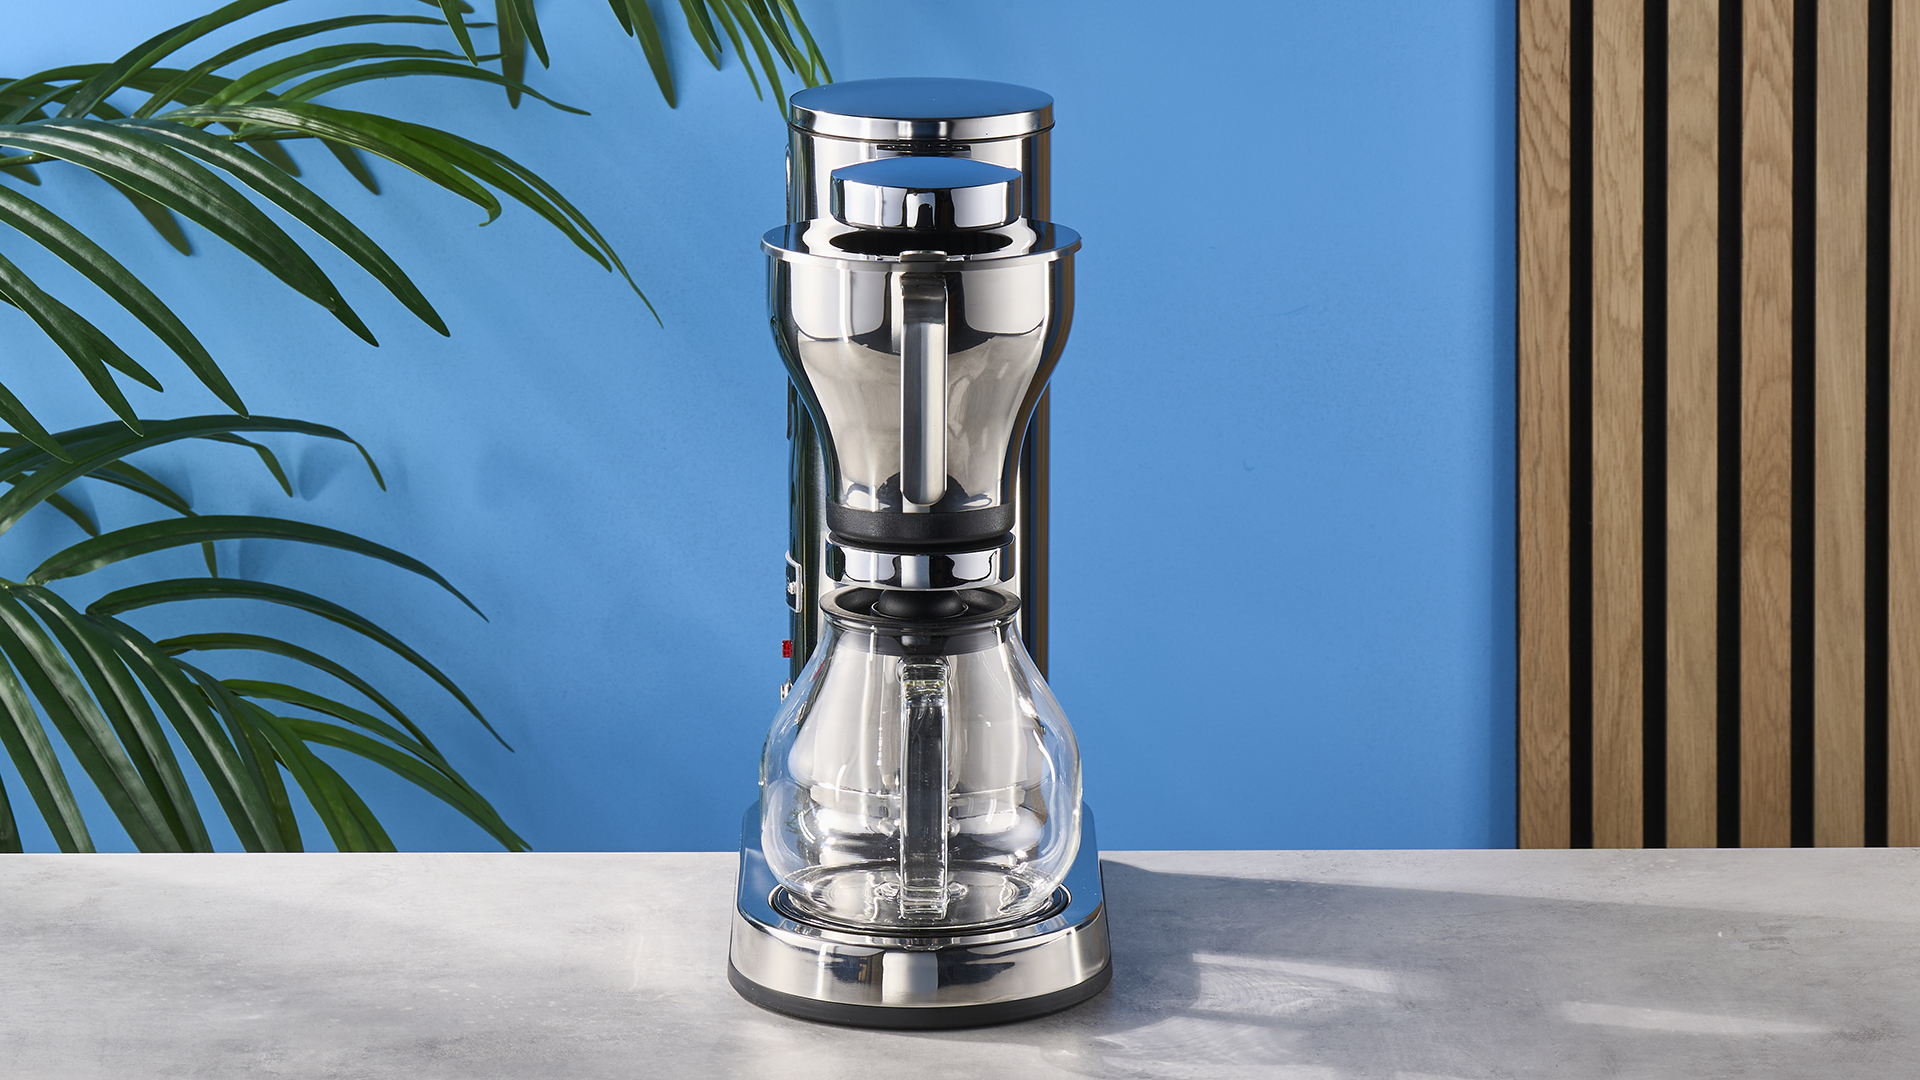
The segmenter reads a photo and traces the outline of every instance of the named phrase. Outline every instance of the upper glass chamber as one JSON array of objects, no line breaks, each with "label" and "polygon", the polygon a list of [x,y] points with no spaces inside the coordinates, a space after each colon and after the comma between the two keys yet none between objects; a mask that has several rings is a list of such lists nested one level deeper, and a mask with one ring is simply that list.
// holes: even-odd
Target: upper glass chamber
[{"label": "upper glass chamber", "polygon": [[1018,599],[994,589],[953,593],[960,611],[920,624],[877,614],[880,590],[846,589],[827,596],[828,632],[789,694],[765,745],[761,775],[764,853],[796,915],[813,921],[870,930],[943,931],[1014,923],[1045,915],[1079,848],[1081,796],[1079,760],[1071,728],[1011,626]]}]

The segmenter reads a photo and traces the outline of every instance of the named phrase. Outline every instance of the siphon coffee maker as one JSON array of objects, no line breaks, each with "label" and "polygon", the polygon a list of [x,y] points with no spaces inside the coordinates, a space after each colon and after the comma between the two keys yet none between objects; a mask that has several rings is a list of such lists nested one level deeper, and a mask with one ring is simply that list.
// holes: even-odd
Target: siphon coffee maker
[{"label": "siphon coffee maker", "polygon": [[788,571],[797,667],[764,748],[759,799],[745,816],[729,981],[753,1003],[809,1019],[876,1027],[933,1028],[995,1023],[1055,1011],[1097,994],[1111,978],[1098,856],[1073,733],[1022,639],[1023,597],[1042,581],[1030,425],[1072,321],[1074,231],[1045,220],[1050,96],[1020,86],[956,79],[884,79],[805,89],[790,99],[789,223],[767,233],[770,325],[793,386],[794,540]]}]

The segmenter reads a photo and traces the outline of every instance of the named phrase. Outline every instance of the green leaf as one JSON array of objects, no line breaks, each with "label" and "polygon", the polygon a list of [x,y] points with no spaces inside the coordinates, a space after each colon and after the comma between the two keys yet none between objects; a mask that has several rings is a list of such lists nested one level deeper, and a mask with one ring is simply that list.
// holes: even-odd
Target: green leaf
[{"label": "green leaf", "polygon": [[[500,53],[502,74],[517,83],[524,81],[527,44],[526,35],[515,12],[510,0],[496,0],[497,33]],[[507,85],[506,92],[509,107],[517,109],[521,94],[511,85]]]},{"label": "green leaf", "polygon": [[479,614],[479,609],[437,572],[421,562],[395,550],[329,527],[253,515],[203,515],[150,522],[115,530],[70,546],[45,560],[29,576],[26,583],[34,585],[87,573],[127,558],[189,544],[224,540],[269,539],[295,541],[340,549],[383,561],[435,582]]},{"label": "green leaf", "polygon": [[268,700],[310,709],[374,733],[440,770],[457,783],[468,787],[439,752],[413,738],[408,734],[370,714],[319,694],[286,684],[263,680],[223,679],[223,683],[238,696]]},{"label": "green leaf", "polygon": [[281,3],[285,0],[236,0],[200,18],[183,23],[146,41],[89,79],[78,90],[60,115],[68,118],[85,116],[132,77],[152,66],[184,46],[232,22]]},{"label": "green leaf", "polygon": [[104,177],[111,186],[128,200],[162,239],[183,256],[191,256],[193,252],[192,244],[172,212],[157,202],[108,178]]},{"label": "green leaf", "polygon": [[316,72],[376,59],[405,58],[460,60],[460,55],[439,49],[373,42],[354,42],[326,45],[273,61],[240,76],[201,103],[202,108],[215,109],[249,102],[288,80]]},{"label": "green leaf", "polygon": [[[102,331],[62,303],[49,297],[49,304],[53,310],[62,313],[87,355],[102,358],[107,364],[156,391],[163,389],[158,379],[127,354]],[[19,307],[11,298],[0,292],[0,303]]]},{"label": "green leaf", "polygon": [[689,31],[716,71],[722,67],[722,53],[717,33],[704,0],[681,0],[681,6],[686,18]]},{"label": "green leaf", "polygon": [[[221,52],[191,69],[184,70],[159,88],[133,115],[138,118],[150,116],[173,101],[184,91],[198,84],[213,72],[233,62],[283,44],[337,30],[376,24],[444,25],[441,20],[425,16],[369,14],[342,17],[298,24],[259,35]],[[451,4],[451,10],[457,18],[462,4]]]},{"label": "green leaf", "polygon": [[181,153],[160,144],[136,127],[88,120],[73,120],[0,130],[0,141],[72,162],[114,180],[202,225],[303,295],[322,306],[369,343],[378,343],[318,266],[280,227],[204,167]]},{"label": "green leaf", "polygon": [[38,186],[42,183],[32,165],[24,163],[12,164],[7,163],[5,159],[7,155],[0,155],[0,176],[10,176],[15,179],[32,186]]},{"label": "green leaf", "polygon": [[76,524],[90,536],[98,536],[100,531],[97,524],[87,512],[65,496],[56,494],[47,500],[47,504],[53,507]]},{"label": "green leaf", "polygon": [[497,150],[447,133],[401,124],[402,130],[442,152],[462,167],[486,179],[546,219],[599,263],[620,273],[659,323],[659,314],[634,280],[613,248],[584,215],[547,182],[529,169]]},{"label": "green leaf", "polygon": [[62,432],[69,445],[79,448],[79,456],[57,461],[51,451],[38,447],[21,447],[0,452],[0,477],[31,471],[33,477],[0,496],[0,534],[11,528],[31,508],[67,484],[129,454],[185,438],[197,438],[239,431],[276,431],[302,434],[345,442],[358,449],[377,482],[384,488],[384,482],[366,449],[338,429],[302,421],[271,417],[200,416],[164,421],[148,421],[146,436],[133,435],[114,425],[102,425]]},{"label": "green leaf", "polygon": [[380,195],[380,188],[376,178],[358,151],[354,147],[327,140],[319,140],[357,181],[372,194]]},{"label": "green leaf", "polygon": [[823,54],[798,10],[793,0],[778,0],[779,7],[804,43],[807,68],[802,74],[803,80],[809,87],[831,82],[832,76]]},{"label": "green leaf", "polygon": [[664,99],[670,108],[676,107],[676,95],[664,45],[647,0],[624,0],[627,18],[623,22],[638,40]]},{"label": "green leaf", "polygon": [[249,851],[283,850],[279,828],[265,792],[254,784],[242,759],[221,728],[204,694],[198,691],[177,662],[158,651],[146,638],[116,619],[100,620],[103,631],[114,641],[116,651],[168,719],[209,784],[243,847]]},{"label": "green leaf", "polygon": [[86,477],[133,491],[184,515],[191,515],[193,511],[186,499],[170,487],[149,474],[123,462],[115,462],[103,466]]},{"label": "green leaf", "polygon": [[470,789],[449,779],[441,772],[404,753],[341,725],[295,717],[284,717],[284,721],[303,740],[344,750],[380,764],[438,797],[481,827],[510,850],[528,850],[526,842],[505,825],[490,805]]},{"label": "green leaf", "polygon": [[608,0],[609,5],[627,36],[633,36],[634,28],[626,6],[626,0]]},{"label": "green leaf", "polygon": [[[784,104],[786,97],[773,56],[769,52],[766,37],[762,28],[764,21],[764,7],[756,12],[757,5],[749,3],[745,0],[715,0],[724,8],[730,8],[738,21],[742,32],[752,46],[772,90],[775,102]],[[747,63],[743,53],[743,64]],[[780,37],[776,34],[776,44]]]},{"label": "green leaf", "polygon": [[165,819],[163,825],[176,850],[209,851],[213,849],[189,787],[165,735],[133,676],[129,674],[107,635],[52,591],[38,588],[17,589],[18,598],[48,626],[92,692],[139,775],[141,784],[153,797]]},{"label": "green leaf", "polygon": [[160,604],[209,599],[248,599],[273,603],[309,612],[359,633],[391,650],[428,676],[459,701],[502,745],[512,749],[459,688],[457,684],[394,635],[355,612],[311,594],[268,583],[227,579],[185,578],[141,584],[117,590],[94,601],[87,609],[90,615],[115,615]]},{"label": "green leaf", "polygon": [[139,850],[148,851],[181,850],[158,806],[79,675],[46,632],[12,596],[0,592],[0,647],[31,693]]},{"label": "green leaf", "polygon": [[237,699],[237,711],[243,712],[251,722],[251,728],[271,750],[272,754],[285,766],[326,828],[337,852],[373,851],[370,839],[360,825],[351,807],[317,766],[318,760],[284,720],[251,702]]},{"label": "green leaf", "polygon": [[332,785],[367,834],[370,846],[369,850],[388,852],[397,851],[396,847],[373,812],[353,788],[329,765],[316,755],[308,759],[308,767],[318,780]]},{"label": "green leaf", "polygon": [[[18,88],[34,93],[32,97],[23,97],[13,110],[0,117],[0,124],[10,124],[46,118],[45,107],[59,102],[78,88],[74,84],[56,83],[41,85],[37,81],[30,85],[23,85]],[[91,65],[85,70],[96,71],[104,65]]]},{"label": "green leaf", "polygon": [[10,802],[7,797],[4,783],[0,781],[0,853],[21,853],[23,849],[18,827]]},{"label": "green leaf", "polygon": [[301,170],[285,147],[278,140],[264,139],[244,144],[246,149],[256,154],[289,176],[296,178],[301,175]]},{"label": "green leaf", "polygon": [[286,89],[275,100],[282,102],[306,101],[348,85],[397,77],[436,76],[461,78],[504,86],[543,102],[558,110],[576,115],[589,115],[587,111],[553,100],[525,83],[488,70],[444,61],[422,60],[401,60],[382,63],[370,63],[326,73]]},{"label": "green leaf", "polygon": [[489,191],[461,171],[451,167],[404,139],[396,142],[386,134],[383,118],[310,103],[294,103],[286,105],[259,105],[230,106],[221,110],[181,109],[163,115],[160,119],[218,121],[240,119],[270,127],[281,127],[351,146],[387,159],[488,210],[488,223],[497,218],[502,207]]},{"label": "green leaf", "polygon": [[141,422],[96,354],[95,341],[82,328],[83,320],[68,308],[39,289],[29,276],[10,261],[0,255],[0,292],[10,302],[28,314],[61,349],[82,373],[100,398],[135,432],[143,432]]},{"label": "green leaf", "polygon": [[129,312],[166,344],[221,401],[243,415],[247,408],[205,348],[177,316],[127,268],[88,237],[31,199],[8,189],[0,188],[0,220],[45,248],[78,271]]},{"label": "green leaf", "polygon": [[471,63],[478,64],[479,60],[459,5],[450,0],[440,0],[445,19],[462,48],[467,58]]},{"label": "green leaf", "polygon": [[439,753],[434,743],[407,715],[370,683],[341,664],[301,646],[275,638],[243,633],[205,633],[179,636],[158,642],[159,647],[170,654],[199,650],[241,650],[261,652],[294,660],[331,676],[359,693],[391,716],[419,743],[435,754]]},{"label": "green leaf", "polygon": [[49,455],[63,461],[71,460],[70,452],[39,423],[19,400],[4,384],[0,384],[0,420],[30,440],[37,447]]},{"label": "green leaf", "polygon": [[[584,216],[535,173],[496,150],[430,127],[306,103],[270,106],[237,106],[221,111],[221,115],[239,114],[257,123],[283,126],[362,147],[489,208],[489,222],[499,215],[500,203],[468,174],[480,176],[543,217],[603,266],[618,270],[658,320],[658,315],[611,247]],[[207,118],[195,110],[178,110],[165,118],[194,119]]]},{"label": "green leaf", "polygon": [[[748,75],[757,98],[764,101],[765,97],[761,89],[759,78],[750,59],[733,14],[723,0],[714,0],[713,12],[728,36],[736,54],[740,57],[743,69]],[[784,102],[777,98],[775,103],[784,109]]]},{"label": "green leaf", "polygon": [[198,687],[224,725],[252,782],[263,795],[272,815],[271,824],[281,848],[287,851],[304,851],[297,820],[283,781],[275,764],[276,757],[270,745],[252,723],[244,702],[233,695],[217,680],[190,665],[180,664],[180,668]]},{"label": "green leaf", "polygon": [[274,453],[267,446],[229,433],[224,434],[201,436],[204,440],[244,446],[252,449],[260,459],[286,495],[291,498],[294,493],[290,480]]},{"label": "green leaf", "polygon": [[252,188],[346,254],[384,286],[417,317],[445,337],[449,333],[445,323],[398,265],[355,225],[311,191],[282,174],[261,166],[225,140],[179,124],[153,122],[134,125],[176,150],[215,164]]},{"label": "green leaf", "polygon": [[93,852],[92,840],[62,768],[31,701],[9,664],[0,660],[0,721],[0,738],[62,852]]},{"label": "green leaf", "polygon": [[534,0],[496,0],[497,17],[504,17],[509,10],[516,25],[532,47],[542,66],[549,66],[549,57],[538,22]]}]

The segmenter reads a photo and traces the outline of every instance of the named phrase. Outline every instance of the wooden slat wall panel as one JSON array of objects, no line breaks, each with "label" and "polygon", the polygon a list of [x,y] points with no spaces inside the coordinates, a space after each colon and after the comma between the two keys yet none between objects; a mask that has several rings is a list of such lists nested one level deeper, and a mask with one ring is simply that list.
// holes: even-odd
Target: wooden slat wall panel
[{"label": "wooden slat wall panel", "polygon": [[1893,845],[1920,845],[1920,6],[1906,0],[1892,5],[1890,142],[1889,255],[1889,442],[1888,671],[1889,779],[1888,842]]},{"label": "wooden slat wall panel", "polygon": [[1519,418],[1520,840],[1523,846],[1920,844],[1920,0],[1519,0]]},{"label": "wooden slat wall panel", "polygon": [[1740,622],[1741,841],[1744,846],[1788,846],[1791,841],[1791,598],[1793,385],[1792,342],[1793,57],[1794,5],[1792,0],[1747,0],[1743,27],[1742,300]]},{"label": "wooden slat wall panel", "polygon": [[1823,846],[1859,846],[1865,839],[1866,416],[1868,0],[1820,0],[1818,12],[1815,299],[1814,635],[1814,843]]},{"label": "wooden slat wall panel", "polygon": [[1570,220],[1571,210],[1569,0],[1522,0],[1519,16],[1519,104],[1517,150],[1520,159],[1518,253],[1518,412],[1520,528],[1518,558],[1520,842],[1523,847],[1566,847],[1570,844],[1569,740],[1569,478]]},{"label": "wooden slat wall panel", "polygon": [[1667,310],[1667,837],[1668,846],[1707,847],[1717,844],[1718,592],[1718,434],[1719,60],[1720,6],[1717,0],[1670,0],[1668,45]]},{"label": "wooden slat wall panel", "polygon": [[1592,364],[1593,736],[1593,844],[1604,847],[1639,846],[1643,835],[1643,574],[1643,355],[1644,13],[1638,4],[1597,3],[1593,42],[1593,360]]}]

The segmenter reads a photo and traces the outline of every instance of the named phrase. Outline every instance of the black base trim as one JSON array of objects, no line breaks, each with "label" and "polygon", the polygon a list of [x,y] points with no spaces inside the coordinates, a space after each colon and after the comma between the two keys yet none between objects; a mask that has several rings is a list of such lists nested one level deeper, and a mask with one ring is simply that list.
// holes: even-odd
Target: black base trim
[{"label": "black base trim", "polygon": [[950,1006],[892,1007],[824,1002],[771,990],[747,979],[729,961],[727,978],[735,990],[748,1001],[767,1010],[803,1019],[846,1026],[899,1030],[928,1030],[979,1027],[1019,1021],[1063,1010],[1096,996],[1108,987],[1113,976],[1110,962],[1086,981],[1058,991],[1021,1000]]}]

